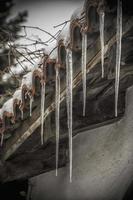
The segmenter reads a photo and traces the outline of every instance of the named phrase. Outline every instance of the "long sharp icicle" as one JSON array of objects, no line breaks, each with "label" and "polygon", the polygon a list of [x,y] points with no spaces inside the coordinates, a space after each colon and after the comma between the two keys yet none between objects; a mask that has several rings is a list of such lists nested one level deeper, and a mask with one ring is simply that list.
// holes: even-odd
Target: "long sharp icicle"
[{"label": "long sharp icicle", "polygon": [[44,142],[44,113],[45,99],[45,83],[42,84],[41,93],[41,143],[43,146]]},{"label": "long sharp icicle", "polygon": [[66,58],[66,84],[67,88],[66,90],[67,106],[68,124],[69,140],[69,163],[70,161],[69,168],[70,175],[69,179],[70,177],[70,182],[72,182],[72,109],[73,93],[73,85],[72,87],[73,79],[73,69],[72,62],[73,64],[72,57],[72,51],[69,49],[67,49]]},{"label": "long sharp icicle", "polygon": [[23,121],[24,117],[24,113],[22,108],[21,110],[21,118]]},{"label": "long sharp icicle", "polygon": [[82,35],[82,75],[83,89],[83,116],[85,116],[86,104],[86,70],[87,56],[87,34],[83,32]]},{"label": "long sharp icicle", "polygon": [[58,169],[59,153],[59,133],[60,125],[59,121],[60,115],[60,76],[59,69],[60,68],[56,67],[56,87],[55,102],[55,112],[56,128],[56,177],[58,174]]},{"label": "long sharp icicle", "polygon": [[121,55],[121,49],[122,33],[122,2],[119,0],[118,0],[117,11],[117,26],[116,41],[116,68],[115,83],[115,117],[119,116],[118,115],[118,103],[119,87],[120,75],[120,71]]},{"label": "long sharp icicle", "polygon": [[99,23],[100,28],[99,26],[100,30],[100,37],[101,51],[101,59],[102,73],[102,78],[104,78],[104,22],[105,14],[103,10],[101,10],[99,14],[99,19],[100,25]]},{"label": "long sharp icicle", "polygon": [[33,101],[33,97],[31,95],[30,100],[30,118],[32,115],[32,107]]}]

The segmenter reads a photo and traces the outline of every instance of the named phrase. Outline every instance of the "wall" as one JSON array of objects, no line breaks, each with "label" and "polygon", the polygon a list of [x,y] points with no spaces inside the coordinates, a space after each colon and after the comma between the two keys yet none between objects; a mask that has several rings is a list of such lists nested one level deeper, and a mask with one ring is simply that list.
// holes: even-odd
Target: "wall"
[{"label": "wall", "polygon": [[133,87],[128,89],[127,93],[126,104],[126,111],[125,115],[123,119],[116,123],[81,133],[73,138],[73,182],[69,184],[69,170],[68,166],[59,170],[59,174],[57,178],[55,175],[55,171],[54,171],[40,175],[31,179],[32,184],[33,182],[32,193],[32,200],[98,200],[120,200],[123,196],[132,179],[133,171]]}]

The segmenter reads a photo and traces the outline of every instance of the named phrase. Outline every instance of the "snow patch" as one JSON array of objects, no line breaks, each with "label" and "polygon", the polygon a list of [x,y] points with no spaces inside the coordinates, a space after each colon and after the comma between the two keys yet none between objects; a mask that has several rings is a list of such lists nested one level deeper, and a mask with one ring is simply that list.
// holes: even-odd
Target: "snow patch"
[{"label": "snow patch", "polygon": [[57,59],[58,55],[57,46],[57,41],[52,41],[54,42],[47,44],[49,45],[45,48],[45,52],[48,56],[49,54],[50,59]]},{"label": "snow patch", "polygon": [[80,19],[82,18],[83,8],[82,6],[78,8],[73,12],[71,19],[71,20]]},{"label": "snow patch", "polygon": [[58,41],[63,40],[65,46],[67,46],[70,42],[70,22],[68,22],[65,27],[62,31],[60,35],[58,37]]},{"label": "snow patch", "polygon": [[10,99],[4,103],[3,107],[0,109],[0,116],[1,120],[3,117],[3,113],[6,112],[14,114],[12,113],[14,113],[13,108],[13,98]]},{"label": "snow patch", "polygon": [[15,100],[16,99],[20,101],[22,101],[22,91],[23,90],[19,89],[18,90],[17,89],[13,95],[13,99]]}]

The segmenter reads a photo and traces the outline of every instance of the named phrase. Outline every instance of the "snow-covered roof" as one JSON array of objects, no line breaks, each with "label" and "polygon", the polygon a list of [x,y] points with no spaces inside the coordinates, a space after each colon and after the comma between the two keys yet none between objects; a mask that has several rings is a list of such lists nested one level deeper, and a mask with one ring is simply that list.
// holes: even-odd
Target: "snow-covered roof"
[{"label": "snow-covered roof", "polygon": [[23,76],[21,84],[21,89],[23,86],[24,85],[28,86],[27,87],[27,88],[32,89],[33,79],[33,74],[35,71],[36,70],[40,72],[41,72],[43,71],[39,68],[36,68],[34,69],[26,74],[26,75]]},{"label": "snow-covered roof", "polygon": [[37,69],[34,69],[30,72],[23,76],[22,83],[21,82],[21,87],[15,91],[12,98],[5,102],[0,110],[0,116],[1,120],[3,118],[3,114],[5,111],[9,113],[13,113],[13,103],[15,99],[16,99],[22,102],[22,88],[24,84],[25,86],[26,84],[27,88],[32,89],[32,84],[33,84],[32,82],[33,78],[33,74],[35,71],[36,70],[40,72],[41,72],[43,71],[39,68],[35,68]]},{"label": "snow-covered roof", "polygon": [[27,73],[26,75],[24,75],[21,83],[21,87],[23,87],[23,85],[25,85],[29,88],[33,87],[32,86],[32,76],[33,72],[31,72]]},{"label": "snow-covered roof", "polygon": [[10,99],[4,103],[2,108],[0,110],[0,118],[4,117],[3,116],[3,113],[6,112],[14,114],[13,113],[13,98]]},{"label": "snow-covered roof", "polygon": [[49,58],[52,59],[57,59],[58,55],[57,48],[57,41],[56,40],[52,41],[54,42],[48,43],[48,45],[45,49],[45,54],[49,55]]},{"label": "snow-covered roof", "polygon": [[67,46],[69,44],[70,40],[70,22],[68,22],[60,34],[58,38],[58,41],[63,40],[65,46],[66,45]]},{"label": "snow-covered roof", "polygon": [[82,6],[78,8],[77,8],[73,13],[71,17],[71,20],[80,19],[82,18],[83,8],[83,6]]},{"label": "snow-covered roof", "polygon": [[7,82],[8,79],[11,78],[11,74],[9,73],[5,73],[2,77],[2,81],[5,82]]},{"label": "snow-covered roof", "polygon": [[15,100],[16,99],[20,101],[22,101],[22,92],[21,88],[17,90],[16,90],[14,94],[13,95],[13,99]]}]

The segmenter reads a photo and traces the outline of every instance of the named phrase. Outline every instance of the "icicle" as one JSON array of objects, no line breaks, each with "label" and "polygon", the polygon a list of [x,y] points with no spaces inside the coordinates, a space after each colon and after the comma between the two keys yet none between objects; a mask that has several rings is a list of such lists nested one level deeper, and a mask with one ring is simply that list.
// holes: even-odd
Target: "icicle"
[{"label": "icicle", "polygon": [[56,177],[58,174],[58,166],[59,150],[59,126],[60,128],[59,119],[60,114],[59,116],[60,110],[60,78],[59,69],[60,68],[56,67],[56,87],[55,102],[55,111],[56,127]]},{"label": "icicle", "polygon": [[83,32],[82,37],[82,74],[83,88],[83,116],[85,116],[86,104],[86,65],[87,59],[86,61],[87,57],[87,34]]},{"label": "icicle", "polygon": [[41,143],[43,146],[44,140],[43,136],[44,138],[44,127],[43,129],[44,125],[43,127],[44,121],[44,113],[45,99],[45,83],[42,84],[41,93]]},{"label": "icicle", "polygon": [[104,78],[104,20],[105,14],[103,10],[101,10],[99,14],[99,18],[100,24],[99,23],[100,27],[99,26],[100,30],[100,36],[101,50],[101,59],[102,73],[102,78]]},{"label": "icicle", "polygon": [[[70,109],[69,106],[70,99],[69,96],[69,66],[67,54],[66,55],[66,96],[67,110],[67,120],[68,130],[69,128],[69,115],[70,111],[68,110]],[[67,52],[68,54],[68,49]]]},{"label": "icicle", "polygon": [[32,115],[32,110],[33,98],[34,97],[30,96],[30,118]]},{"label": "icicle", "polygon": [[23,110],[21,108],[21,118],[23,121],[24,115]]},{"label": "icicle", "polygon": [[31,198],[32,186],[29,180],[28,183],[28,189],[26,197],[26,200],[30,200]]},{"label": "icicle", "polygon": [[66,89],[67,95],[67,108],[68,120],[68,124],[69,140],[69,156],[70,164],[69,168],[70,172],[70,182],[72,182],[72,93],[73,89],[72,91],[73,74],[72,57],[72,51],[69,49],[67,49],[66,60],[66,79],[67,91]]},{"label": "icicle", "polygon": [[121,48],[122,32],[122,2],[119,0],[118,0],[117,13],[117,26],[116,41],[116,69],[115,84],[115,115],[117,118],[118,114],[118,102],[119,86],[120,74],[120,70],[121,54]]},{"label": "icicle", "polygon": [[2,132],[1,137],[0,146],[2,147],[3,146],[4,134]]}]

